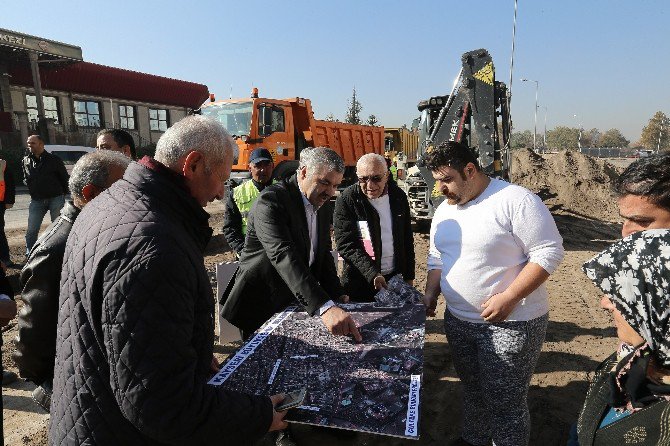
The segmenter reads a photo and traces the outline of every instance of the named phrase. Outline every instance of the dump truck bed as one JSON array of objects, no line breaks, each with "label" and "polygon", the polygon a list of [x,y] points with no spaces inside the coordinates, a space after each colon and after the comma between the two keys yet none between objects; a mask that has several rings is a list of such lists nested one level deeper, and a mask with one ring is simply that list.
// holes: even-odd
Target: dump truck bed
[{"label": "dump truck bed", "polygon": [[326,146],[337,152],[343,159],[346,166],[355,166],[358,159],[366,153],[376,153],[382,155],[384,154],[384,127],[357,125],[328,121],[314,120],[313,135],[314,146]]}]

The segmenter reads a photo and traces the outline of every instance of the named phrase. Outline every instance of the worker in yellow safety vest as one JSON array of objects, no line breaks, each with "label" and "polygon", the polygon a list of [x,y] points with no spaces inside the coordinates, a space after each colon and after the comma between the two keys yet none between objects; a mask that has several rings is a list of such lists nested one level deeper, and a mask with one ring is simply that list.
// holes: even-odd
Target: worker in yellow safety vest
[{"label": "worker in yellow safety vest", "polygon": [[248,214],[257,197],[264,188],[272,183],[272,176],[274,165],[272,157],[269,151],[263,148],[257,148],[251,152],[248,163],[251,180],[245,182],[229,191],[224,215],[223,234],[228,244],[235,252],[239,256],[244,246]]},{"label": "worker in yellow safety vest", "polygon": [[398,170],[394,162],[392,162],[390,158],[386,155],[385,159],[391,178],[394,182],[397,181],[397,170]]},{"label": "worker in yellow safety vest", "polygon": [[389,169],[391,173],[392,177],[394,181],[397,181],[398,177],[397,172],[398,172],[398,168],[397,167],[395,164],[392,164]]}]

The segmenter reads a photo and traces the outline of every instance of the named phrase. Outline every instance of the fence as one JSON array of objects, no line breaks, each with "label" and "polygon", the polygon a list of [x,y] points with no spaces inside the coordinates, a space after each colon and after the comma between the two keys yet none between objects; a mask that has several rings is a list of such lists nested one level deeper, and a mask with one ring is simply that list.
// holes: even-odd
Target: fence
[{"label": "fence", "polygon": [[635,150],[628,148],[581,148],[579,151],[584,154],[594,157],[605,158],[621,158],[630,156],[634,154]]}]

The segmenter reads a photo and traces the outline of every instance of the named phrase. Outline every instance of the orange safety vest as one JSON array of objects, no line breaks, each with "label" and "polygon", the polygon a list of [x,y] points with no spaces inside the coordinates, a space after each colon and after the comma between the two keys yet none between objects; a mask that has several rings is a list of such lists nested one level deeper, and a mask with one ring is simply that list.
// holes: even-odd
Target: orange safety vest
[{"label": "orange safety vest", "polygon": [[4,201],[5,197],[6,188],[4,175],[5,173],[7,162],[4,160],[0,159],[0,167],[1,165],[0,174],[0,202]]}]

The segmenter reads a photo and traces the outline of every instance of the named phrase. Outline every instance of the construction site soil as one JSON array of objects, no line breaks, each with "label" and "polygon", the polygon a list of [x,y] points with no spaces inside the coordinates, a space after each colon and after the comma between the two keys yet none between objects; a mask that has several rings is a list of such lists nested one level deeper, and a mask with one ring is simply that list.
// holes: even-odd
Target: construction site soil
[{"label": "construction site soil", "polygon": [[[528,150],[520,150],[513,153],[512,181],[528,188],[540,196],[553,214],[564,241],[566,256],[560,267],[548,280],[551,310],[546,340],[531,383],[529,399],[532,426],[530,445],[564,445],[571,425],[576,420],[586,392],[589,373],[616,348],[617,340],[609,315],[599,308],[599,294],[580,270],[580,265],[619,236],[620,228],[616,203],[611,194],[611,185],[621,167],[571,151],[540,155]],[[327,446],[332,445],[443,445],[448,439],[458,438],[461,415],[459,382],[451,361],[451,353],[444,334],[442,316],[446,305],[441,298],[438,308],[439,317],[427,319],[424,352],[424,372],[421,396],[421,439],[417,441],[363,434],[344,434],[328,429],[317,429],[302,425],[291,426],[298,444]],[[47,445],[48,415],[30,399],[30,393],[34,387],[31,383],[19,381],[3,388],[5,442],[9,445]],[[205,264],[213,278],[215,263],[233,260],[233,256],[221,234],[222,214],[217,213],[209,220],[216,233],[206,251]],[[426,278],[425,261],[428,249],[428,233],[416,232],[414,236],[417,261],[416,287],[423,290]],[[3,329],[3,367],[17,371],[11,357],[16,328],[15,321]],[[23,231],[12,231],[8,234],[15,262],[20,259],[23,248]],[[235,349],[236,345],[216,346],[215,351],[221,361]],[[14,285],[18,285],[18,270],[10,269],[9,274]],[[224,438],[213,438],[211,443],[228,444]],[[269,439],[260,444],[270,445]]]}]

